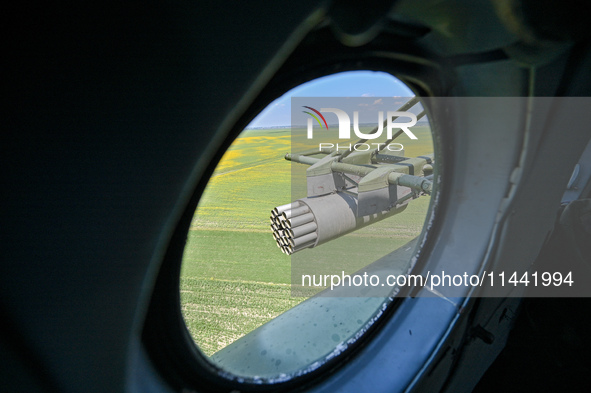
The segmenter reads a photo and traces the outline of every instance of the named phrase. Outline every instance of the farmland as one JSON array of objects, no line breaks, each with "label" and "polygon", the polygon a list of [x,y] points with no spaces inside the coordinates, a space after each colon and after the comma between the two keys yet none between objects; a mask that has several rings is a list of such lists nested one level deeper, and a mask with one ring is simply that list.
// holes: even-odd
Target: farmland
[{"label": "farmland", "polygon": [[[181,278],[181,306],[187,327],[203,353],[210,355],[257,327],[302,301],[304,297],[292,297],[291,289],[292,261],[299,253],[291,258],[281,253],[276,246],[269,229],[269,215],[272,208],[289,202],[295,197],[305,196],[305,166],[285,161],[283,157],[287,153],[306,149],[304,138],[295,130],[293,139],[291,129],[245,130],[228,150],[216,168],[201,199],[189,231],[183,259]],[[421,197],[409,205],[405,212],[355,232],[317,248],[303,251],[321,264],[349,272],[353,272],[407,242],[420,233],[429,201],[429,197]],[[430,131],[425,127],[417,127],[416,133],[421,143],[405,146],[407,156],[431,153]],[[334,259],[334,249],[347,256],[347,260]]]}]

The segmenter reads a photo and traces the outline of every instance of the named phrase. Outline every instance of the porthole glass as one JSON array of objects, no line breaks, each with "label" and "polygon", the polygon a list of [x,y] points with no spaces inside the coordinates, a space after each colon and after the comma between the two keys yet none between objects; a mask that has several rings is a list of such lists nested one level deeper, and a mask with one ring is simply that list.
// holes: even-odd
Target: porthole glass
[{"label": "porthole glass", "polygon": [[[362,337],[397,294],[396,283],[355,285],[363,273],[370,272],[385,283],[387,274],[402,274],[411,270],[416,258],[417,242],[423,231],[429,209],[435,159],[430,127],[425,109],[407,86],[389,74],[380,72],[354,71],[319,78],[295,88],[273,102],[240,133],[219,162],[201,198],[189,231],[183,257],[180,285],[182,313],[187,327],[201,353],[222,370],[225,377],[258,383],[284,381],[314,370],[338,356]],[[343,117],[338,108],[349,115],[349,135],[343,127]],[[414,121],[406,133],[401,127]],[[341,276],[338,284],[333,276]]]}]

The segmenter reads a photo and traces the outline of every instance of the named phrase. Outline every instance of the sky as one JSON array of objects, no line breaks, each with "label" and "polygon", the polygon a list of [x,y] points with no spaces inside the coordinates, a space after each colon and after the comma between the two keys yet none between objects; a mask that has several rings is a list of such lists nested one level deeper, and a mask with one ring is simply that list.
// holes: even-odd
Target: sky
[{"label": "sky", "polygon": [[291,97],[411,97],[415,94],[401,81],[389,74],[383,72],[365,71],[349,71],[322,77],[303,84],[289,91],[274,101],[253,120],[247,128],[289,126],[291,122]]}]

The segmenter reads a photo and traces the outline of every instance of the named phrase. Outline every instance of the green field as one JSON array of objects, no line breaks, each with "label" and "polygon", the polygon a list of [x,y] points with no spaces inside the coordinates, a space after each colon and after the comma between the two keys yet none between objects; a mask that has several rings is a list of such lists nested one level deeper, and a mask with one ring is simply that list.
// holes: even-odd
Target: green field
[{"label": "green field", "polygon": [[[197,344],[206,355],[210,355],[305,299],[291,296],[292,258],[312,259],[329,272],[344,270],[350,274],[404,244],[420,233],[429,203],[429,197],[422,197],[412,202],[404,212],[321,246],[294,254],[291,258],[281,253],[271,235],[269,224],[270,211],[276,206],[288,203],[295,197],[305,197],[305,166],[284,161],[284,153],[295,152],[309,148],[298,133],[292,140],[290,129],[273,129],[269,130],[245,130],[232,145],[218,165],[201,199],[190,228],[183,258],[181,277],[181,305],[186,324]],[[407,156],[431,153],[430,131],[425,127],[414,130],[421,142],[405,146]],[[335,258],[335,249],[348,258]]]}]

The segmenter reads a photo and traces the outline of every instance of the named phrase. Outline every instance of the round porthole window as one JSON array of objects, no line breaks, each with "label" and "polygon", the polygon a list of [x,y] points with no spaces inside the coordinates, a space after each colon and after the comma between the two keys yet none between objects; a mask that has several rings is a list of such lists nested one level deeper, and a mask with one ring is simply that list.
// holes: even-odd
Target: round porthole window
[{"label": "round porthole window", "polygon": [[259,384],[283,381],[308,373],[337,357],[355,344],[375,323],[400,290],[402,277],[414,267],[418,247],[430,209],[430,199],[436,162],[430,125],[426,110],[408,87],[388,73],[355,71],[331,75],[308,82],[288,92],[273,102],[240,133],[218,163],[201,197],[190,227],[183,256],[180,284],[181,308],[185,324],[199,352],[226,377]]}]

